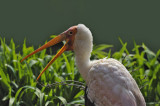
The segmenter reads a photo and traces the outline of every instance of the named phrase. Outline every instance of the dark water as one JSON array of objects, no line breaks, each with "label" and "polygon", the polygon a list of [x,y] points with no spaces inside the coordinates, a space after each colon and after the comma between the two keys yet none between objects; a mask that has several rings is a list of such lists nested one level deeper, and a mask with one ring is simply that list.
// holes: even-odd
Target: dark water
[{"label": "dark water", "polygon": [[89,27],[93,34],[94,38],[94,43],[99,44],[103,43],[108,44],[114,44],[115,49],[119,49],[121,46],[118,40],[118,37],[121,37],[123,41],[128,42],[128,47],[130,50],[133,46],[134,39],[139,45],[143,42],[152,50],[157,51],[160,47],[160,41],[159,43],[160,35],[160,7],[158,1],[151,1],[153,2],[145,1],[124,1],[116,0],[118,1],[96,0],[24,0],[0,0],[0,36],[5,38],[8,43],[12,37],[16,43],[20,45],[23,43],[24,38],[26,38],[28,46],[34,45],[36,49],[40,43],[42,45],[45,41],[50,39],[50,35],[54,34],[58,34],[62,32],[71,26],[80,23],[82,23]]}]

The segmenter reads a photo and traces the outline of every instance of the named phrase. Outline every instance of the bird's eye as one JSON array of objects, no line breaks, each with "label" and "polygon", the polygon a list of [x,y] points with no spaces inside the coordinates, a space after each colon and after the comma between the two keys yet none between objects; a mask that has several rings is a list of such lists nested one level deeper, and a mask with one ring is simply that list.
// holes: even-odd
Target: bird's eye
[{"label": "bird's eye", "polygon": [[72,35],[74,33],[71,31],[69,31],[69,35]]}]

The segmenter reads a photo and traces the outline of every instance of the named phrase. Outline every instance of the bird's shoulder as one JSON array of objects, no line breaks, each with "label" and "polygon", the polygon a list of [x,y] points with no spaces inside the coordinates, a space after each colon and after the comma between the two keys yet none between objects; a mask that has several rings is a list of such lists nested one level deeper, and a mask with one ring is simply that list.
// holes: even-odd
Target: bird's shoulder
[{"label": "bird's shoulder", "polygon": [[[90,69],[88,75],[89,73],[89,77],[91,77],[95,75],[98,76],[98,75],[100,76],[119,78],[121,77],[132,78],[129,72],[125,67],[125,66],[118,61],[112,58],[106,59],[105,57],[104,59],[96,60],[92,62],[92,67]],[[116,76],[118,77],[113,77]]]}]

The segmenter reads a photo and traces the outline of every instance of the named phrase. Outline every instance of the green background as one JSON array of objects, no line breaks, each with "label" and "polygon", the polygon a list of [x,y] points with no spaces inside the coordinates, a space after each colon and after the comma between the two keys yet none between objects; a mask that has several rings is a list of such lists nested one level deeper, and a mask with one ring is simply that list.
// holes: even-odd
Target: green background
[{"label": "green background", "polygon": [[94,43],[99,44],[103,43],[108,44],[114,44],[115,49],[119,49],[121,46],[118,40],[118,36],[122,38],[122,40],[128,42],[128,48],[133,48],[133,39],[140,45],[143,41],[151,50],[158,51],[160,43],[159,41],[160,37],[160,3],[158,1],[145,1],[147,0],[139,1],[126,1],[118,0],[120,1],[98,0],[0,0],[0,36],[5,37],[7,42],[9,42],[10,38],[14,38],[15,43],[21,45],[23,41],[26,37],[28,46],[34,45],[36,48],[40,44],[42,45],[45,41],[50,39],[49,35],[55,34],[57,35],[70,27],[79,23],[82,23],[89,27],[93,34],[94,38]]}]

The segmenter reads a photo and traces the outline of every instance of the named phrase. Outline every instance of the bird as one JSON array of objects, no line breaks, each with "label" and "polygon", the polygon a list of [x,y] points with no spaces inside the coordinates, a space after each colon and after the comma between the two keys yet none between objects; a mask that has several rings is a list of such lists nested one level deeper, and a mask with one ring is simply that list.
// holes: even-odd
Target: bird
[{"label": "bird", "polygon": [[64,45],[42,71],[39,75],[36,80],[38,80],[40,77],[46,70],[63,52],[68,51],[73,51],[75,54],[75,59],[76,65],[82,77],[85,81],[86,82],[85,97],[86,98],[85,105],[88,106],[146,106],[145,100],[136,82],[133,78],[129,72],[122,63],[115,59],[111,58],[105,58],[97,60],[90,60],[91,54],[93,47],[93,37],[91,32],[89,28],[83,24],[79,24],[74,26],[73,26],[68,29],[49,41],[49,42],[45,44],[28,55],[24,57],[21,61],[22,62],[23,61],[32,55],[40,51],[49,47],[65,40],[66,42]]}]

